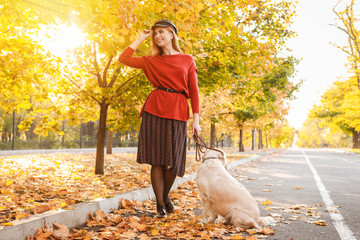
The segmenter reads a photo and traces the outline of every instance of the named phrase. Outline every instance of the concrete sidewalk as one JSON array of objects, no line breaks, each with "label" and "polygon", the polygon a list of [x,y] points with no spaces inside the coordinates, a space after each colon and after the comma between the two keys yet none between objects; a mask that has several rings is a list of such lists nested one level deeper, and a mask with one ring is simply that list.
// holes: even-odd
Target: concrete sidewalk
[{"label": "concrete sidewalk", "polygon": [[[150,198],[154,198],[153,188],[149,187],[138,190],[121,193],[111,198],[101,199],[80,203],[73,206],[73,209],[69,210],[60,209],[46,212],[28,217],[28,218],[13,221],[14,226],[0,226],[0,240],[21,240],[26,239],[27,236],[33,236],[36,232],[38,228],[42,227],[46,224],[50,226],[55,222],[63,224],[70,228],[78,227],[84,225],[89,216],[90,212],[95,212],[99,209],[105,213],[109,213],[113,209],[118,209],[120,199],[127,199],[131,200],[144,201]],[[230,169],[239,165],[258,159],[260,155],[254,155],[254,156],[229,163],[228,168]],[[180,185],[195,178],[196,173],[184,176],[183,178],[177,178],[173,186],[172,190],[176,189]]]}]

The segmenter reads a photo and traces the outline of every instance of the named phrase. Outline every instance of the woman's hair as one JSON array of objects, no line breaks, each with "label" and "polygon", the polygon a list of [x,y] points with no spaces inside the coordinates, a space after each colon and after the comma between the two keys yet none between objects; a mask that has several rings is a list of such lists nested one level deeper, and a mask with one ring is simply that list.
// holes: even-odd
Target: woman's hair
[{"label": "woman's hair", "polygon": [[[161,47],[160,47],[156,44],[154,32],[153,32],[151,37],[151,41],[152,47],[151,46],[152,51],[152,55],[162,55],[163,53],[163,51]],[[174,30],[170,27],[163,28],[169,31],[173,34],[172,45],[175,50],[181,52],[181,50],[178,43],[178,39],[177,34],[175,34]]]}]

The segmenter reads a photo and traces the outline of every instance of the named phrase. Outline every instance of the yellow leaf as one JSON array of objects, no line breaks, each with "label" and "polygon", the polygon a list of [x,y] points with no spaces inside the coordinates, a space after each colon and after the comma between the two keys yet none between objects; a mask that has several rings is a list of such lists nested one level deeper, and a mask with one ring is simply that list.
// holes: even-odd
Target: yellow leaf
[{"label": "yellow leaf", "polygon": [[314,223],[317,225],[322,226],[327,226],[326,220],[320,220]]},{"label": "yellow leaf", "polygon": [[254,235],[250,237],[248,236],[247,235],[245,239],[248,240],[256,240],[259,238],[255,235]]},{"label": "yellow leaf", "polygon": [[262,233],[265,235],[273,235],[275,232],[275,230],[271,228],[267,227],[264,227],[261,232]]},{"label": "yellow leaf", "polygon": [[7,223],[2,223],[2,225],[7,226],[13,226],[14,224],[9,222]]},{"label": "yellow leaf", "polygon": [[159,231],[156,229],[154,229],[151,231],[151,235],[154,236],[158,236],[159,235]]},{"label": "yellow leaf", "polygon": [[247,229],[246,232],[247,232],[251,235],[256,234],[254,233],[258,233],[258,230],[256,229]]},{"label": "yellow leaf", "polygon": [[204,4],[202,3],[198,3],[197,6],[198,10],[200,10],[200,11],[204,8]]},{"label": "yellow leaf", "polygon": [[271,201],[267,200],[266,200],[262,202],[261,201],[261,205],[271,205],[272,204]]},{"label": "yellow leaf", "polygon": [[20,213],[16,215],[15,219],[18,220],[22,218],[25,218],[30,216],[30,214],[24,213]]},{"label": "yellow leaf", "polygon": [[231,237],[230,239],[233,240],[246,239],[241,235],[243,234],[238,234],[236,235]]},{"label": "yellow leaf", "polygon": [[13,183],[13,181],[11,180],[7,180],[9,181],[6,181],[5,185],[8,186],[12,185]]}]

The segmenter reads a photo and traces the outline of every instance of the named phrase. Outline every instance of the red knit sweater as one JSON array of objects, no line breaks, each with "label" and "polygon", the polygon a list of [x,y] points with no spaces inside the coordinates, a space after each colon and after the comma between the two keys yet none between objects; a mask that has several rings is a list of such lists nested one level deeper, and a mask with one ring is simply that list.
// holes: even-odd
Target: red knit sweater
[{"label": "red knit sweater", "polygon": [[193,58],[189,55],[181,53],[176,55],[151,56],[137,57],[132,57],[135,51],[129,47],[123,51],[118,60],[123,64],[131,67],[141,69],[154,87],[158,87],[169,88],[181,92],[185,92],[186,96],[182,94],[169,92],[158,89],[153,90],[149,95],[147,100],[142,109],[140,115],[145,111],[154,115],[164,118],[186,121],[190,118],[189,106],[188,103],[187,98],[191,98],[191,104],[193,113],[199,113],[199,93],[197,81],[197,69]]}]

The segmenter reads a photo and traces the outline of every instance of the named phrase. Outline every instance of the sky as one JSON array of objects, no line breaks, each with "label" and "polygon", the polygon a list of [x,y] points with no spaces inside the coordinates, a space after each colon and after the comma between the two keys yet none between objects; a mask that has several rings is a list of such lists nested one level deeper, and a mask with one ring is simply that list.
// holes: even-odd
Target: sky
[{"label": "sky", "polygon": [[336,23],[336,15],[331,11],[339,0],[300,0],[297,6],[297,15],[294,19],[294,23],[291,29],[297,32],[297,37],[288,41],[287,46],[292,50],[291,54],[301,60],[297,67],[297,73],[292,80],[297,83],[301,78],[304,82],[296,96],[298,98],[290,103],[290,110],[287,118],[291,126],[299,130],[307,117],[308,111],[312,108],[314,104],[318,104],[322,94],[331,86],[333,82],[344,78],[349,75],[345,65],[347,61],[347,55],[339,49],[332,45],[330,41],[339,45],[345,45],[347,40],[345,33],[335,27],[330,25]]}]

